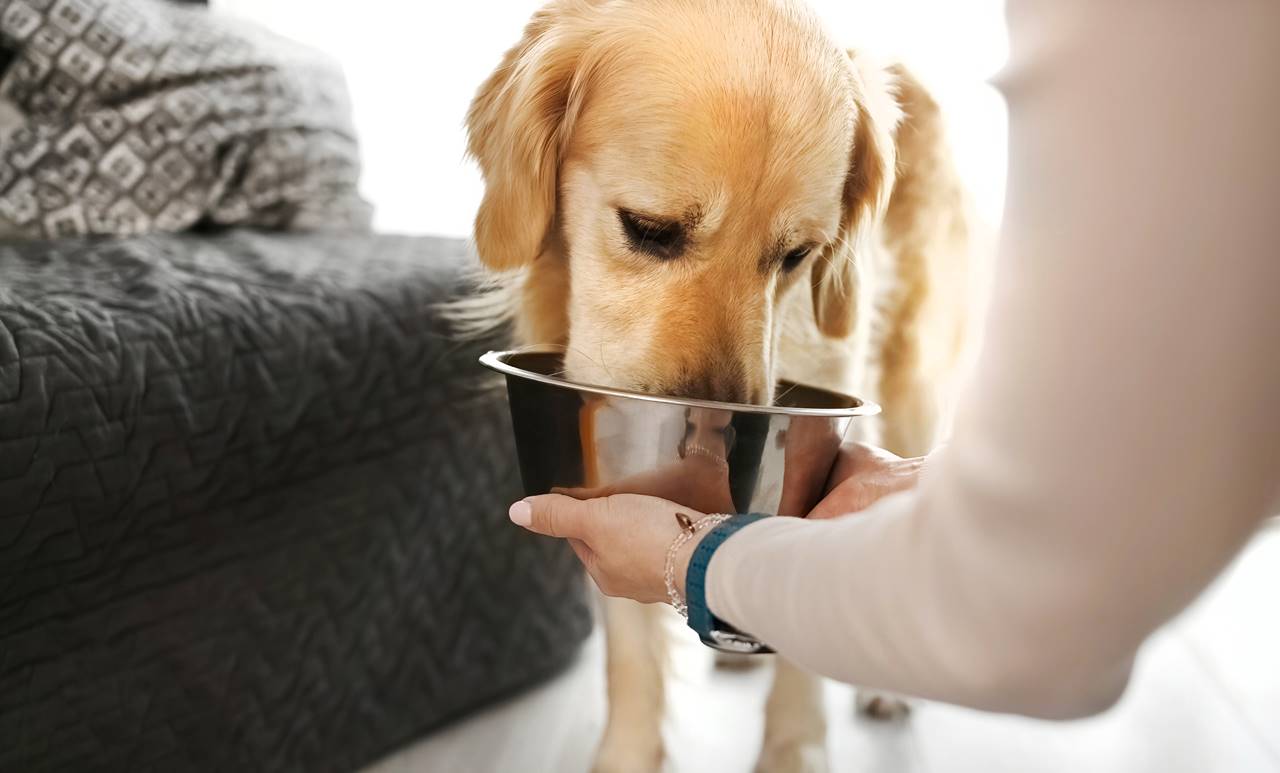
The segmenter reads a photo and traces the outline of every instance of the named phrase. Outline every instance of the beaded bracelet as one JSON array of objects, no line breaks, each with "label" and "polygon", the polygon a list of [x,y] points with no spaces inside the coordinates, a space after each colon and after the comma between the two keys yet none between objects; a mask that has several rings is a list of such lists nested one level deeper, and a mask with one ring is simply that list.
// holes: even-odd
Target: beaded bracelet
[{"label": "beaded bracelet", "polygon": [[700,531],[717,526],[733,516],[725,514],[707,515],[694,522],[685,513],[677,512],[675,517],[681,529],[668,548],[665,560],[664,577],[669,603],[684,619],[688,620],[688,606],[675,586],[675,560],[679,550],[691,540]]}]

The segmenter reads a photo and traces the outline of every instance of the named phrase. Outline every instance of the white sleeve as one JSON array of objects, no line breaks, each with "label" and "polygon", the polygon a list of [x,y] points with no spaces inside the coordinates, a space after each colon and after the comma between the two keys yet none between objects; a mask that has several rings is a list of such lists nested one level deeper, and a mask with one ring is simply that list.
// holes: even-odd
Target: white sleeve
[{"label": "white sleeve", "polygon": [[1005,226],[983,353],[961,401],[952,439],[915,490],[883,500],[860,515],[822,522],[775,518],[746,528],[719,548],[709,567],[707,598],[711,611],[810,669],[847,682],[987,709],[1053,717],[1077,716],[1108,706],[1122,692],[1137,648],[1152,631],[1188,605],[1241,548],[1280,494],[1280,175],[1280,3],[1249,0],[1213,2],[1009,0],[1013,60],[1001,84],[1010,106],[1010,179]]}]

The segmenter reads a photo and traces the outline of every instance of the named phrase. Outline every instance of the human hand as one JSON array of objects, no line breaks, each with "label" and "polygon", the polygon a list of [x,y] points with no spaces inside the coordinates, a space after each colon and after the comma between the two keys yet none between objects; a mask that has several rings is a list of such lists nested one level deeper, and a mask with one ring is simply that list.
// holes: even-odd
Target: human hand
[{"label": "human hand", "polygon": [[828,480],[828,494],[809,512],[808,519],[832,518],[862,510],[883,497],[915,486],[926,457],[903,458],[877,447],[859,443],[848,443],[841,448]]},{"label": "human hand", "polygon": [[[581,500],[559,494],[549,494],[527,498],[512,505],[509,512],[512,522],[536,533],[567,540],[596,584],[605,595],[629,598],[644,603],[664,602],[668,600],[664,576],[667,550],[681,530],[675,514],[682,513],[695,522],[705,514],[656,497],[624,494]],[[699,532],[675,557],[675,585],[683,597],[688,564],[694,549],[705,532]]]},{"label": "human hand", "polygon": [[826,492],[831,473],[841,450],[841,439],[834,422],[829,419],[820,417],[799,416],[793,418],[783,438],[785,445],[785,463],[781,495],[776,514],[790,516],[805,516],[815,501]]},{"label": "human hand", "polygon": [[728,481],[728,469],[723,461],[699,454],[691,455],[658,469],[650,471],[621,480],[609,485],[595,487],[553,488],[551,493],[567,495],[575,499],[588,500],[623,494],[630,494],[669,501],[672,507],[680,507],[675,502],[686,502],[693,506],[693,510],[704,512],[731,512],[734,507]]}]

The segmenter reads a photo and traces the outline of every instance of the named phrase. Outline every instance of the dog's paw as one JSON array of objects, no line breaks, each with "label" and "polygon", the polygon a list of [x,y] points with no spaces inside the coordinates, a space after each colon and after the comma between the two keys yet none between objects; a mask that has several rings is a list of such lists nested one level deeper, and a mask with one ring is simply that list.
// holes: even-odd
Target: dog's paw
[{"label": "dog's paw", "polygon": [[858,689],[855,700],[857,715],[880,721],[891,721],[905,719],[910,714],[910,704],[898,697]]},{"label": "dog's paw", "polygon": [[714,665],[717,670],[734,671],[747,671],[755,669],[769,660],[760,656],[734,653],[717,650],[714,653]]},{"label": "dog's paw", "polygon": [[662,769],[664,757],[664,750],[660,739],[655,742],[632,737],[606,737],[602,742],[596,753],[591,769],[591,773],[656,773]]},{"label": "dog's paw", "polygon": [[775,743],[766,742],[755,768],[755,773],[827,773],[829,766],[825,743],[810,740]]}]

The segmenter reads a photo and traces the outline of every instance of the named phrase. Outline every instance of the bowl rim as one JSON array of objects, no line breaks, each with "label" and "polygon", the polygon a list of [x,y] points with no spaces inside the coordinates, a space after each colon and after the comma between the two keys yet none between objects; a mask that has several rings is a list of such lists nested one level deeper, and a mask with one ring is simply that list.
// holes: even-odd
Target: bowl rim
[{"label": "bowl rim", "polygon": [[507,362],[505,358],[527,354],[564,354],[564,348],[557,346],[530,346],[511,350],[490,351],[480,357],[479,361],[483,366],[507,376],[521,378],[563,388],[607,396],[674,405],[697,407],[759,414],[830,417],[840,418],[877,415],[882,408],[876,403],[837,391],[794,382],[801,386],[854,400],[858,404],[847,408],[804,408],[724,402],[650,394],[610,387],[588,384],[582,384],[516,367]]}]

